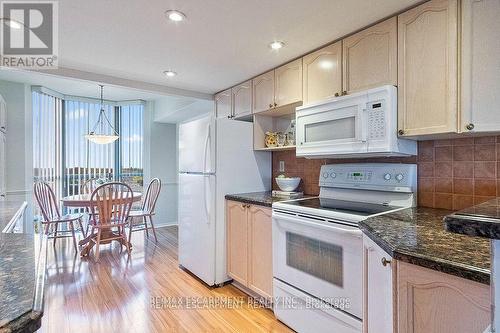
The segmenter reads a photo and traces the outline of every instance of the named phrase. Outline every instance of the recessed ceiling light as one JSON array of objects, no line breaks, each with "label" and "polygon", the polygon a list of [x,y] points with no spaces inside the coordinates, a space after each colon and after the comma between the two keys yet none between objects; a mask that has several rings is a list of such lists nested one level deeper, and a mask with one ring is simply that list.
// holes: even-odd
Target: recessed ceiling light
[{"label": "recessed ceiling light", "polygon": [[271,49],[275,50],[282,49],[280,48],[284,47],[285,43],[281,41],[275,41],[271,43],[270,44]]},{"label": "recessed ceiling light", "polygon": [[163,72],[164,75],[168,77],[174,77],[178,74],[175,71],[167,70]]},{"label": "recessed ceiling light", "polygon": [[165,12],[165,16],[170,20],[174,22],[180,22],[186,19],[186,15],[183,13],[179,11],[175,10],[169,10]]}]

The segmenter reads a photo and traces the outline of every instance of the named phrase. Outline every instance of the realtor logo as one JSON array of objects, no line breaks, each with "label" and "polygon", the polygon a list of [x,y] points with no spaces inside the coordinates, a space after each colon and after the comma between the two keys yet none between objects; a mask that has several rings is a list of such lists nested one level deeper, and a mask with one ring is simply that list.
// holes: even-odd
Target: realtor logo
[{"label": "realtor logo", "polygon": [[1,25],[1,41],[0,66],[22,68],[56,68],[58,47],[57,39],[58,35],[58,3],[54,1],[24,2],[20,1],[1,1],[0,21]]}]

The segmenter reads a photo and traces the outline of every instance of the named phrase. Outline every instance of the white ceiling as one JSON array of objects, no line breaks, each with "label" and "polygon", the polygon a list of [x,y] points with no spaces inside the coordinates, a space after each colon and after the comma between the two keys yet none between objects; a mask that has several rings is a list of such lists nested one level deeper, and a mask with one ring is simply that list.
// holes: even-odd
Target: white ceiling
[{"label": "white ceiling", "polygon": [[[59,66],[104,75],[207,93],[214,93],[265,71],[311,50],[417,3],[422,0],[211,0],[87,0],[83,1],[59,0]],[[164,12],[169,9],[177,9],[187,14],[187,21],[180,23],[169,22],[164,17]],[[286,47],[278,52],[271,51],[267,44],[275,39],[286,42]],[[178,76],[172,79],[165,78],[161,72],[167,69],[178,71]]]}]

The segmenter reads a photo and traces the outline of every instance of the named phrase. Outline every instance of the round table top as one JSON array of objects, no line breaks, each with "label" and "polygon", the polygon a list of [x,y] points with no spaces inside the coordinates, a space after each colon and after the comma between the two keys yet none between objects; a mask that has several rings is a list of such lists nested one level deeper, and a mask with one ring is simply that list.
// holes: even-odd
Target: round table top
[{"label": "round table top", "polygon": [[[91,194],[81,194],[77,195],[74,195],[65,197],[60,200],[63,202],[64,207],[89,207],[90,205],[90,200]],[[141,200],[142,194],[143,193],[137,192],[133,192],[133,202],[136,202]]]}]

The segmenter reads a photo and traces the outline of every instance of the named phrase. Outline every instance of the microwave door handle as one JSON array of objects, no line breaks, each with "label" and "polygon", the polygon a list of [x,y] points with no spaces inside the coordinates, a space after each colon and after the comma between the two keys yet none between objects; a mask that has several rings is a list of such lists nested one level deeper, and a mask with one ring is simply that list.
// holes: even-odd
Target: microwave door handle
[{"label": "microwave door handle", "polygon": [[368,118],[367,120],[368,114],[366,106],[359,106],[362,108],[361,113],[361,141],[363,142],[367,142],[368,134]]}]

